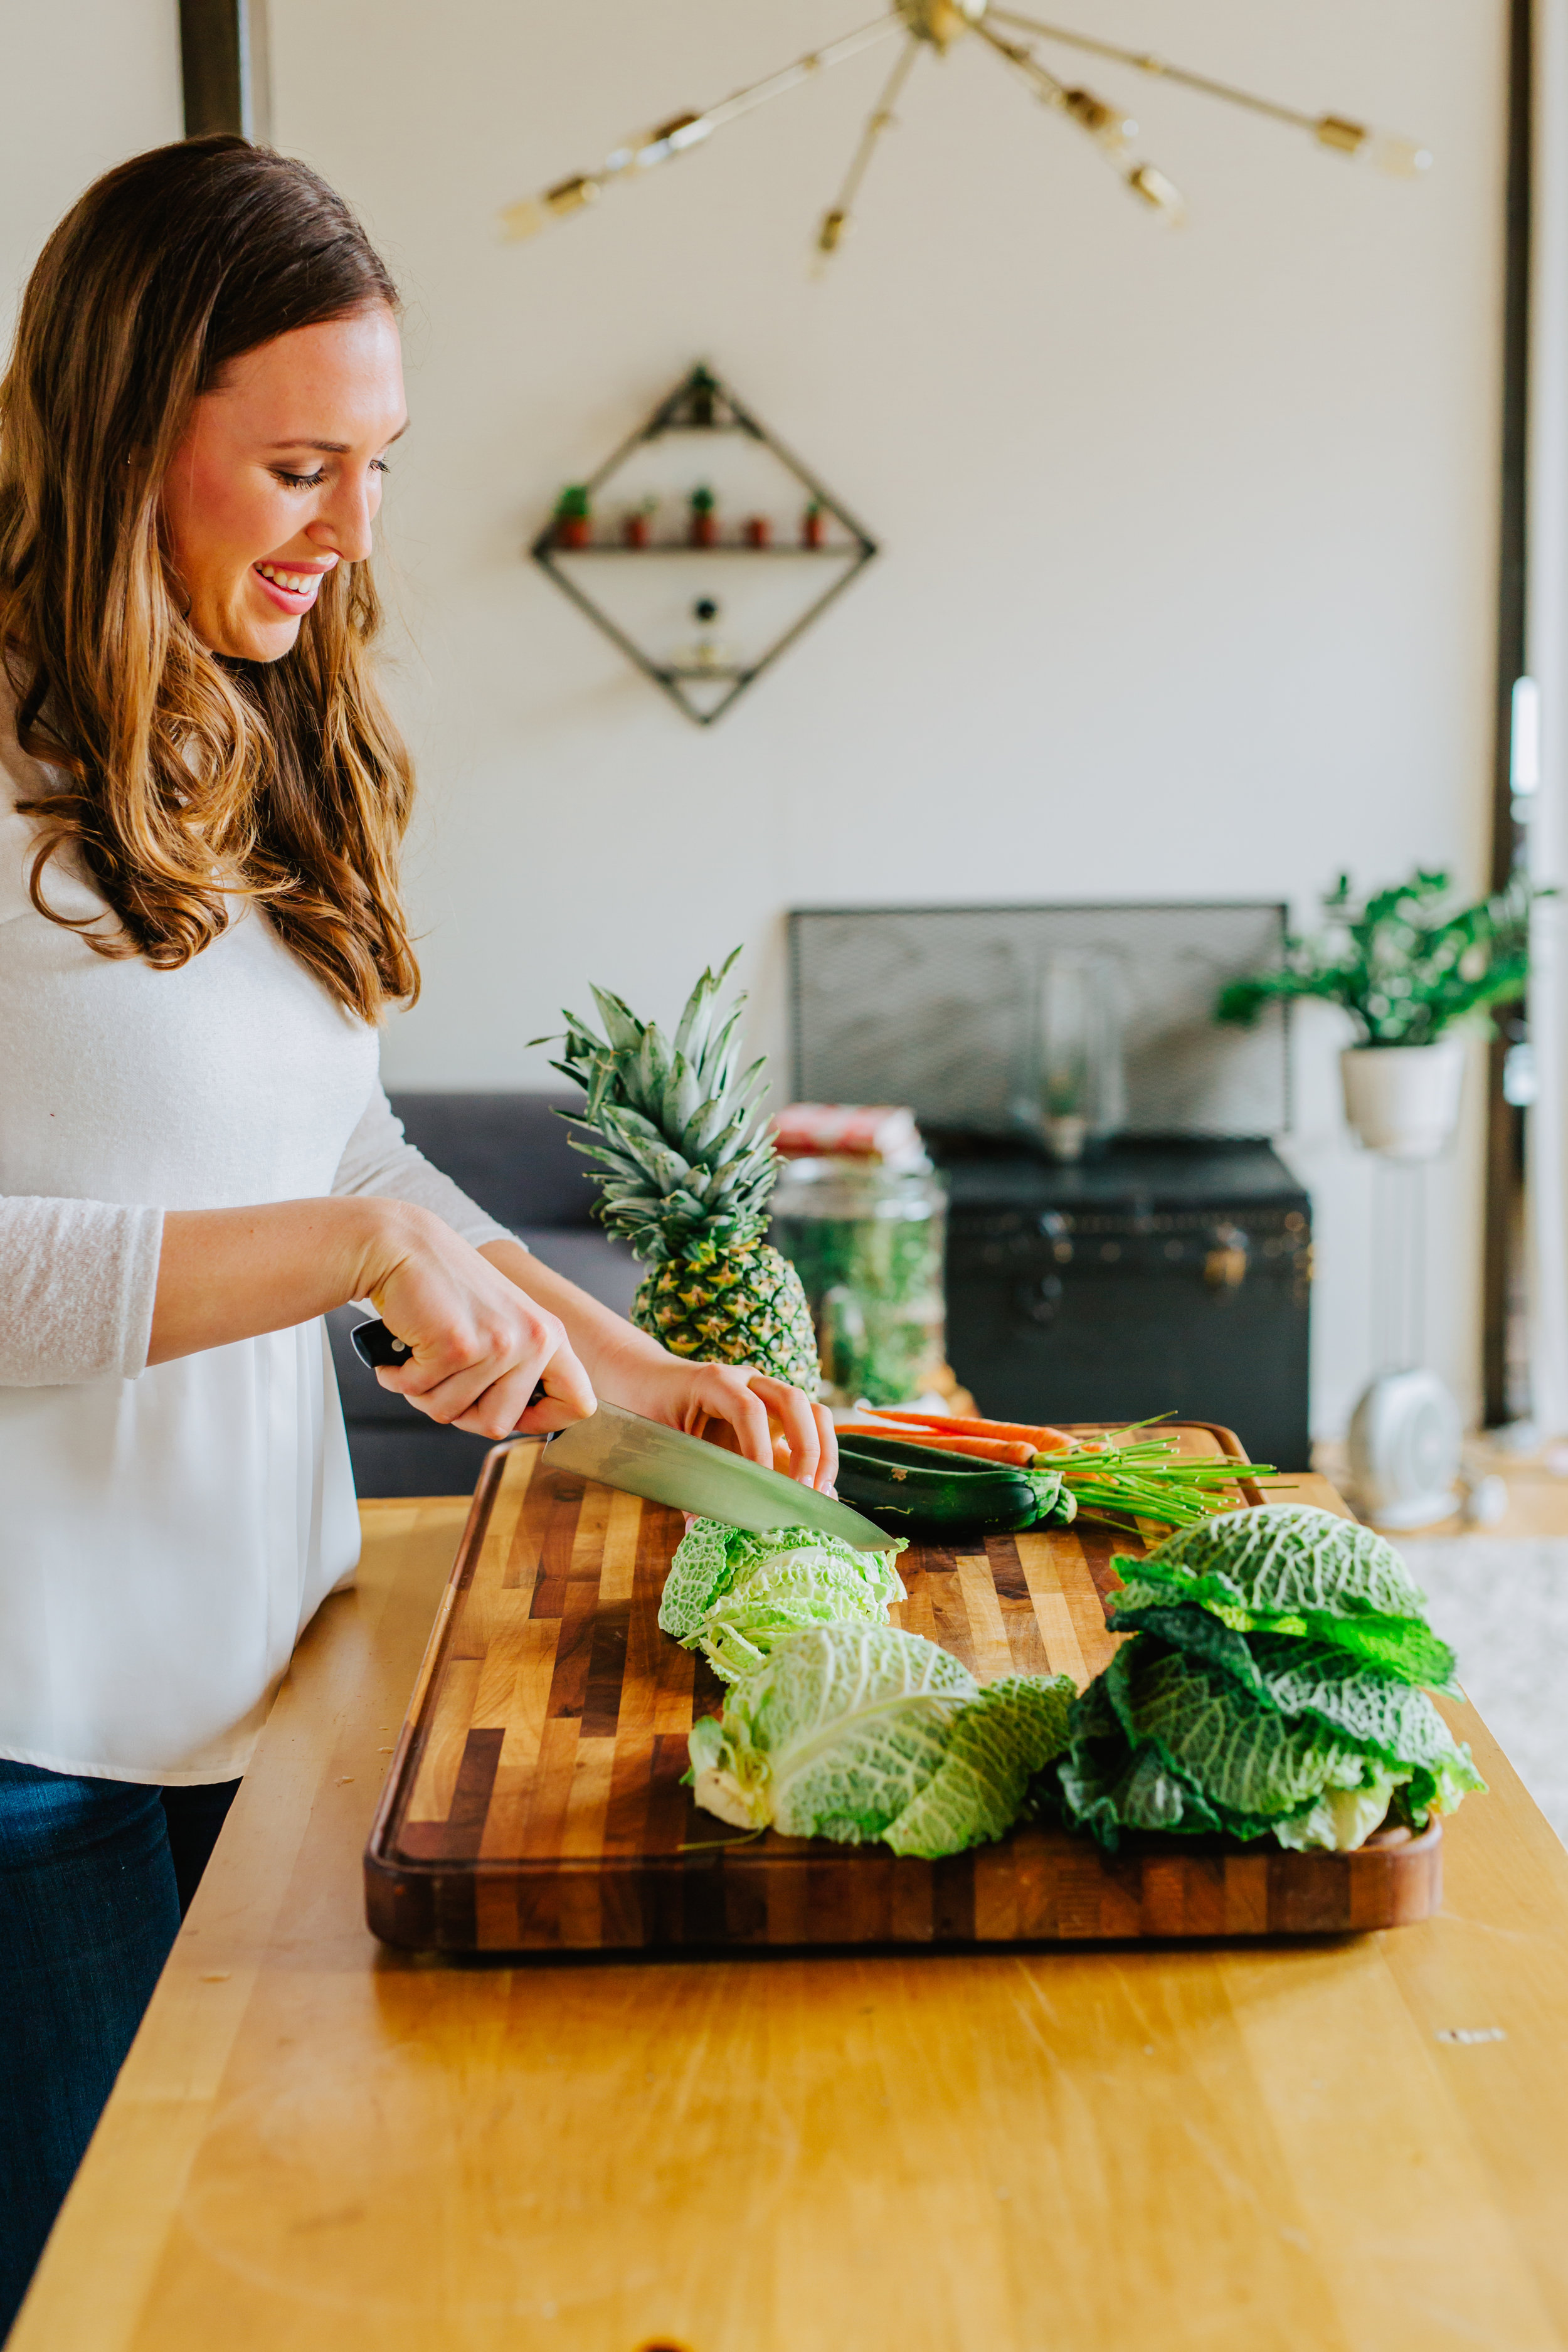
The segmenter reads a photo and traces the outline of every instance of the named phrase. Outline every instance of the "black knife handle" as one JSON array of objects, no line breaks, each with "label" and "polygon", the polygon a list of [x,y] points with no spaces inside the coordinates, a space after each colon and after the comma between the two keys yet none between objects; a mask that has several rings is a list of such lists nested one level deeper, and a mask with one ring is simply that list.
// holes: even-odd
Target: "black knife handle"
[{"label": "black knife handle", "polygon": [[[352,1343],[362,1361],[372,1370],[380,1368],[399,1369],[413,1354],[409,1345],[391,1332],[384,1321],[377,1318],[354,1326],[351,1333]],[[541,1402],[546,1394],[542,1380],[536,1384],[525,1411]]]}]

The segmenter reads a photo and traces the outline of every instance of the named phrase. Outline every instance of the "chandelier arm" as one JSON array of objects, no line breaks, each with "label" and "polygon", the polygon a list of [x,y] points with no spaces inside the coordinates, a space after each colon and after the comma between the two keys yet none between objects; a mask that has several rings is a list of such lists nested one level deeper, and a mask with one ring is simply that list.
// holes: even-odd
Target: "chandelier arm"
[{"label": "chandelier arm", "polygon": [[778,72],[744,88],[703,112],[698,119],[711,131],[795,87],[816,72],[833,67],[890,36],[900,23],[896,12],[887,12],[868,25],[800,58]]},{"label": "chandelier arm", "polygon": [[577,174],[503,210],[500,216],[507,234],[515,238],[529,237],[544,226],[595,201],[605,188],[626,175],[668,162],[744,114],[793,89],[816,73],[845,61],[899,30],[901,20],[896,12],[886,12],[871,23],[805,54],[780,70],[738,90],[701,112],[682,114],[613,150],[597,170]]},{"label": "chandelier arm", "polygon": [[1137,51],[1100,38],[991,6],[986,14],[993,20],[1071,47],[1125,64],[1143,73],[1173,81],[1215,99],[1317,133],[1321,118],[1175,65],[1150,52]]},{"label": "chandelier arm", "polygon": [[1069,88],[1037,59],[1026,47],[998,35],[986,21],[978,21],[973,27],[1018,76],[1027,83],[1040,101],[1064,113],[1092,140],[1130,192],[1172,226],[1184,219],[1185,205],[1179,191],[1153,163],[1128,160],[1127,139],[1137,132],[1135,124],[1119,119],[1117,112],[1085,89]]},{"label": "chandelier arm", "polygon": [[1036,94],[1043,102],[1065,109],[1068,86],[1053,74],[1021,44],[1008,41],[995,33],[988,23],[981,20],[972,27],[1016,71],[1031,85]]},{"label": "chandelier arm", "polygon": [[894,109],[920,52],[921,39],[910,34],[880,94],[878,105],[867,121],[835,204],[823,218],[817,239],[818,251],[826,255],[836,250],[850,220],[852,209],[879,140],[895,121]]}]

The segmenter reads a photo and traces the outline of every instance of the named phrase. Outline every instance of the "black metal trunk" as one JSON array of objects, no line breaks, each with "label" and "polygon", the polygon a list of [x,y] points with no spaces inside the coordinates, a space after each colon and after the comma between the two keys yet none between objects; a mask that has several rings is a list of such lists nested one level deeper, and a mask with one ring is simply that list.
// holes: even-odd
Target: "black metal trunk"
[{"label": "black metal trunk", "polygon": [[949,1360],[984,1414],[1027,1420],[1134,1420],[1167,1412],[1221,1423],[1236,1430],[1252,1457],[1289,1470],[1309,1467],[1309,1326],[1311,1254],[1310,1199],[1267,1143],[1122,1145],[1078,1166],[1051,1165],[1034,1154],[952,1135],[931,1138],[952,1184],[947,1282]]}]

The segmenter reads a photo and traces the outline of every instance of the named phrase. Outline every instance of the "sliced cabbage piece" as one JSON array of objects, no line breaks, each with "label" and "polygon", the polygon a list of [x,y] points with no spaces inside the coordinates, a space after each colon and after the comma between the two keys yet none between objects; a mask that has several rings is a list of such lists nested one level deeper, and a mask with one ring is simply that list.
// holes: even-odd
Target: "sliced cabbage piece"
[{"label": "sliced cabbage piece", "polygon": [[698,1723],[689,1738],[697,1802],[725,1819],[751,1828],[770,1823],[786,1836],[823,1835],[847,1843],[879,1837],[941,1768],[951,1724],[980,1688],[961,1661],[926,1639],[887,1625],[834,1623],[786,1633],[775,1643],[765,1666],[732,1685],[722,1717]]},{"label": "sliced cabbage piece", "polygon": [[659,1626],[689,1648],[702,1648],[725,1680],[757,1669],[779,1633],[815,1622],[860,1620],[885,1622],[889,1605],[906,1598],[905,1589],[892,1564],[905,1539],[890,1538],[886,1551],[861,1552],[832,1537],[799,1527],[757,1534],[698,1518],[676,1551],[661,1598]]}]

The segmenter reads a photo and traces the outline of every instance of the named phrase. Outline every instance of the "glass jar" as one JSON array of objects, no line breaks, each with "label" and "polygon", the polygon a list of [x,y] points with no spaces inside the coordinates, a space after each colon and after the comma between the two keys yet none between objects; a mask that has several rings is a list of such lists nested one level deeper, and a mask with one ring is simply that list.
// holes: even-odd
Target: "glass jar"
[{"label": "glass jar", "polygon": [[896,1405],[919,1399],[943,1368],[945,1353],[944,1265],[947,1185],[929,1164],[895,1170],[865,1159],[819,1157],[786,1160],[773,1196],[771,1240],[799,1271],[816,1322],[826,1400],[836,1404]]}]

